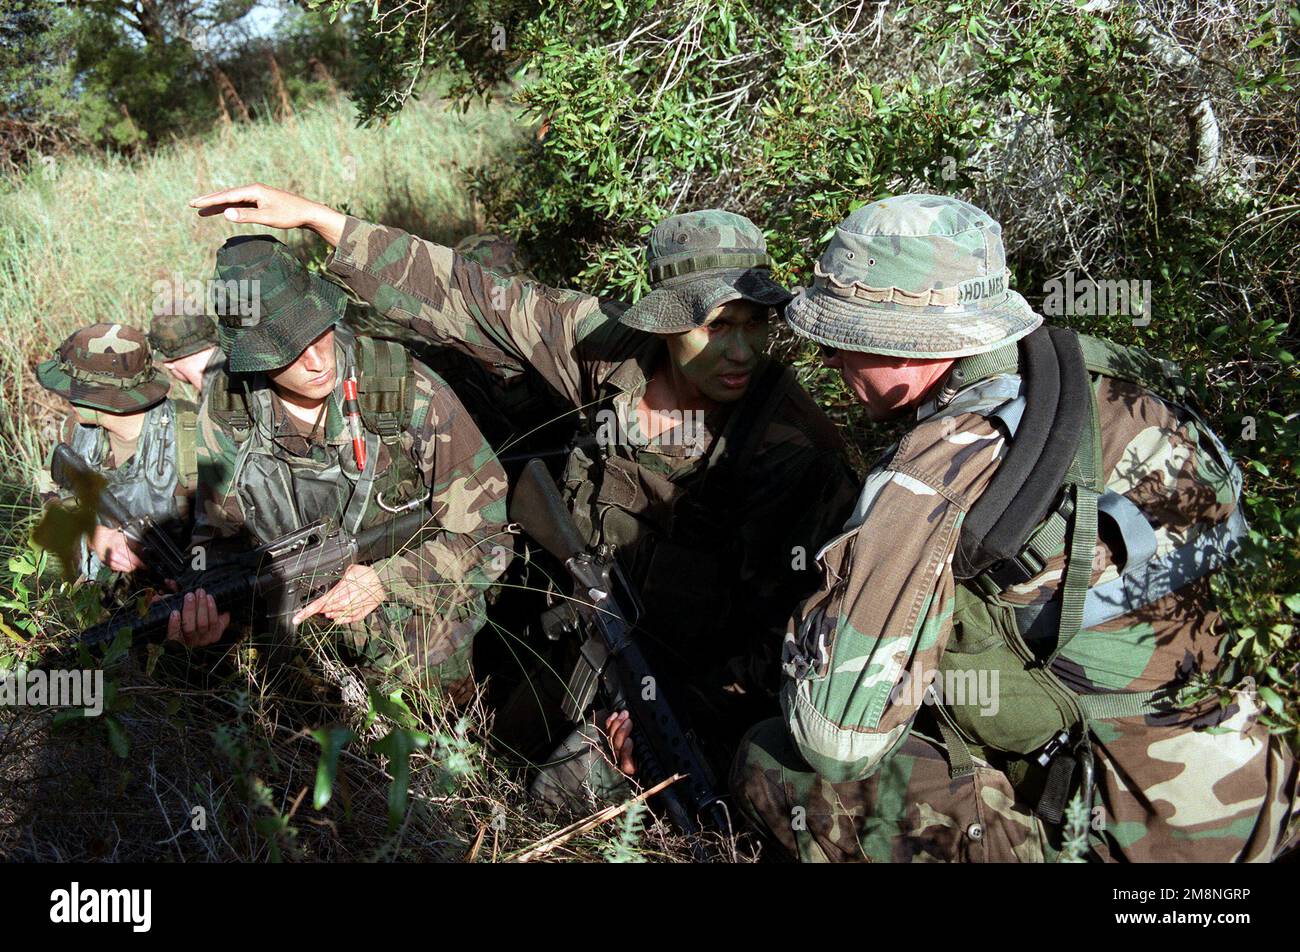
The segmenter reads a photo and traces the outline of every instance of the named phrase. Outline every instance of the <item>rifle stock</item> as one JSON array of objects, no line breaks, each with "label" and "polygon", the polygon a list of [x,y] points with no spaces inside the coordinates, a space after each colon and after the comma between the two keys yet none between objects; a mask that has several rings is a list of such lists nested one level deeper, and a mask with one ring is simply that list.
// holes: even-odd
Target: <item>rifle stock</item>
[{"label": "rifle stock", "polygon": [[514,489],[510,504],[511,516],[527,533],[554,557],[565,562],[586,550],[586,542],[581,536],[548,471],[540,459],[532,459],[523,469]]}]

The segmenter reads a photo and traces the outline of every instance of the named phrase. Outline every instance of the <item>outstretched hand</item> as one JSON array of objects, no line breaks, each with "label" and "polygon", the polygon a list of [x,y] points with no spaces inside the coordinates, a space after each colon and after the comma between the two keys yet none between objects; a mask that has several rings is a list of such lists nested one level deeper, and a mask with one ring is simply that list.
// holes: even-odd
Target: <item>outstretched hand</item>
[{"label": "outstretched hand", "polygon": [[333,247],[340,239],[346,218],[343,214],[325,206],[289,192],[254,183],[220,191],[189,200],[189,206],[195,208],[203,218],[222,214],[227,220],[243,224],[261,225],[282,229],[305,228],[314,231]]}]

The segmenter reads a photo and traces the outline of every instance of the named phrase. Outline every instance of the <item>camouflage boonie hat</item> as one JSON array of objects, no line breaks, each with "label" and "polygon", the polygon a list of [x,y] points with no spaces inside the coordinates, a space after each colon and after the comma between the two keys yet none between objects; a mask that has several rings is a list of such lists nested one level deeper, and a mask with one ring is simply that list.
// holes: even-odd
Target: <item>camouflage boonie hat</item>
[{"label": "camouflage boonie hat", "polygon": [[155,314],[151,322],[148,340],[162,361],[175,361],[218,345],[217,334],[212,318],[205,314]]},{"label": "camouflage boonie hat", "polygon": [[1025,300],[1010,288],[1000,225],[978,208],[954,198],[924,194],[910,194],[877,201],[856,210],[841,223],[815,267],[813,288],[801,289],[785,310],[786,319],[798,333],[822,344],[853,351],[914,358],[952,358],[991,351],[1026,336],[1043,322]]},{"label": "camouflage boonie hat", "polygon": [[474,261],[482,267],[507,277],[525,273],[529,266],[523,255],[514,241],[503,236],[489,233],[478,233],[466,237],[456,244],[453,250],[457,253]]},{"label": "camouflage boonie hat", "polygon": [[99,323],[76,331],[61,344],[55,357],[37,365],[36,374],[41,386],[77,405],[117,414],[130,414],[145,411],[166,397],[170,385],[165,375],[154,366],[145,334],[136,328],[116,323]]},{"label": "camouflage boonie hat", "polygon": [[342,288],[308,271],[281,241],[269,236],[255,235],[230,238],[217,253],[216,277],[211,290],[211,307],[219,322],[219,340],[231,373],[272,371],[291,365],[313,341],[341,319],[348,299]]},{"label": "camouflage boonie hat", "polygon": [[676,334],[701,326],[715,307],[739,299],[780,308],[792,295],[769,277],[771,262],[762,232],[746,217],[714,208],[670,217],[653,228],[646,246],[646,262],[651,291],[624,312],[620,322],[637,329],[658,334]]}]

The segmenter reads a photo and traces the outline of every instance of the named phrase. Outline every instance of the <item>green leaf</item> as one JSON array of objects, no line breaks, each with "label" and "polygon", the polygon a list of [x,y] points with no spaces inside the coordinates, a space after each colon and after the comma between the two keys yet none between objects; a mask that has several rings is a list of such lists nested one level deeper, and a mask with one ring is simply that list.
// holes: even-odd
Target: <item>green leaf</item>
[{"label": "green leaf", "polygon": [[147,653],[145,669],[146,676],[151,677],[159,660],[165,652],[165,642],[161,643],[150,643],[147,647]]},{"label": "green leaf", "polygon": [[8,561],[8,570],[16,577],[20,577],[34,573],[35,568],[29,559],[24,554],[11,557]]},{"label": "green leaf", "polygon": [[117,635],[105,653],[101,667],[108,668],[127,655],[132,643],[132,633],[130,629],[122,629]]},{"label": "green leaf", "polygon": [[1281,697],[1272,689],[1266,686],[1259,686],[1258,691],[1259,696],[1271,711],[1278,715],[1283,715],[1284,703]]},{"label": "green leaf", "polygon": [[410,768],[410,756],[413,750],[427,746],[428,735],[395,727],[389,734],[372,744],[372,751],[388,758],[388,768],[393,778],[389,788],[388,813],[390,830],[397,830],[406,812],[409,796]]},{"label": "green leaf", "polygon": [[117,718],[109,714],[103,719],[107,732],[108,742],[111,750],[119,758],[125,760],[129,754],[130,747],[128,735]]},{"label": "green leaf", "polygon": [[318,729],[311,732],[322,748],[318,763],[313,800],[314,809],[321,810],[330,802],[335,781],[337,777],[339,760],[343,748],[358,736],[352,731],[343,727],[335,727],[328,729]]},{"label": "green leaf", "polygon": [[369,692],[370,720],[373,720],[376,715],[384,717],[403,727],[413,727],[416,721],[414,716],[402,698],[402,691],[398,689],[387,696],[373,690]]}]

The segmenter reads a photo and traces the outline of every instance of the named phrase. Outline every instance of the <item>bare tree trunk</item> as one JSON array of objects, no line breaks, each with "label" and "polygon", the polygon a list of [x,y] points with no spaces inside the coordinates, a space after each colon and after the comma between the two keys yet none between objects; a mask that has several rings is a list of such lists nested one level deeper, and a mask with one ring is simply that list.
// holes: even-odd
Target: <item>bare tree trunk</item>
[{"label": "bare tree trunk", "polygon": [[326,67],[320,60],[315,57],[311,57],[308,61],[312,68],[315,79],[319,82],[324,83],[327,87],[333,100],[336,101],[340,98],[340,93],[337,85]]},{"label": "bare tree trunk", "polygon": [[214,75],[218,88],[219,94],[229,99],[231,105],[241,121],[248,122],[251,118],[247,108],[238,94],[233,84],[227,75],[219,68],[214,68]]},{"label": "bare tree trunk", "polygon": [[273,85],[277,94],[279,119],[293,125],[295,118],[293,108],[276,59],[273,53],[268,51],[267,55],[270,65]]},{"label": "bare tree trunk", "polygon": [[233,122],[222,91],[221,84],[214,79],[214,84],[217,102],[220,112],[222,128],[228,128]]}]

